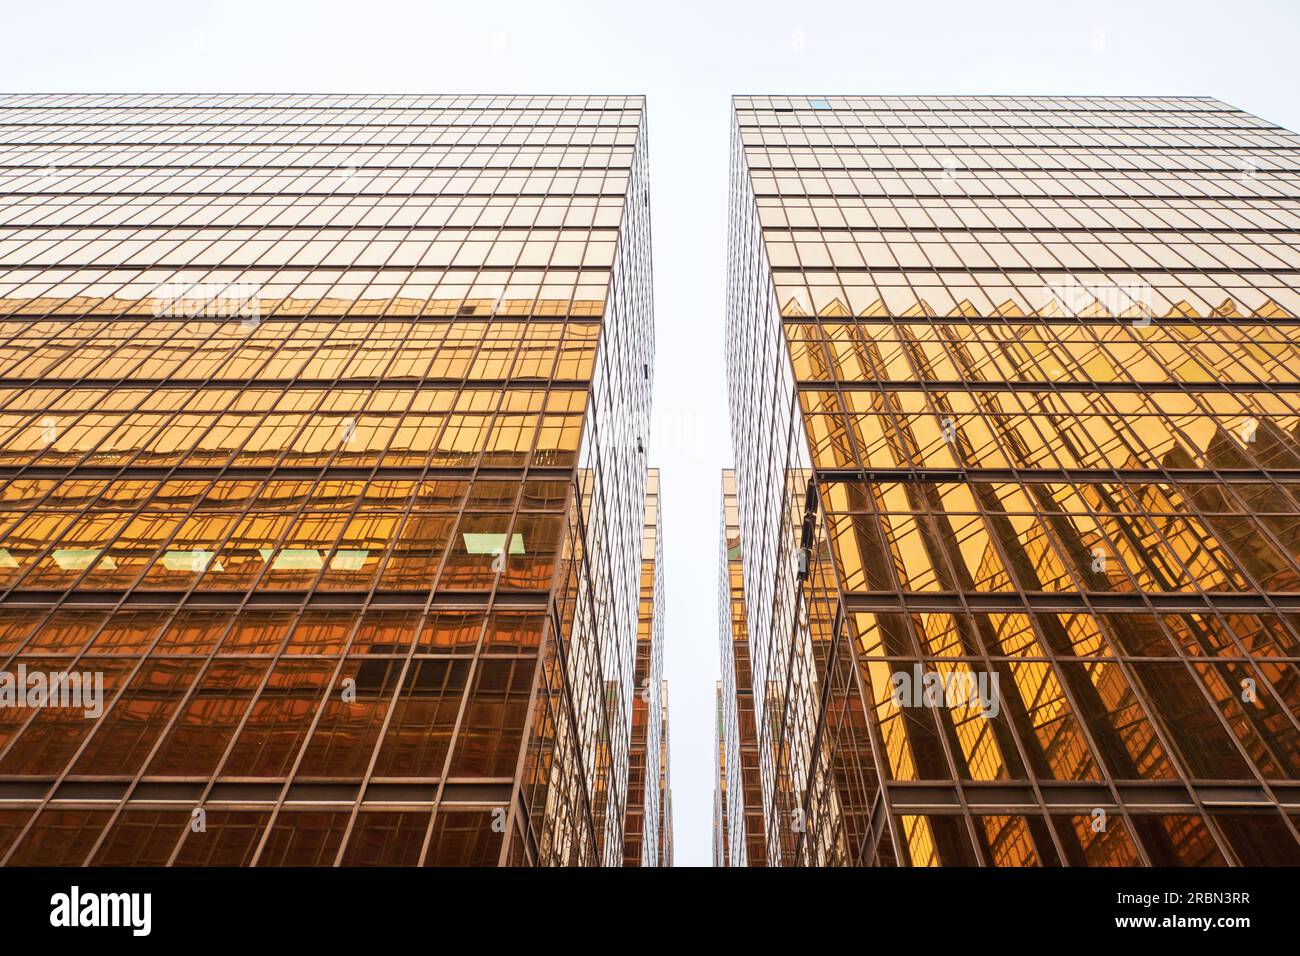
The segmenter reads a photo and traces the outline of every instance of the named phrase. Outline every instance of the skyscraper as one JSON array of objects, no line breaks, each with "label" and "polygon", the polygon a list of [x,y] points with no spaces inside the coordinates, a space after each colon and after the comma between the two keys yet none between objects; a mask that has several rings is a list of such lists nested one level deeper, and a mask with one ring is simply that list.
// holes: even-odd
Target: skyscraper
[{"label": "skyscraper", "polygon": [[732,865],[730,852],[731,826],[729,822],[730,800],[728,795],[727,756],[727,720],[724,711],[724,684],[718,680],[715,684],[715,720],[716,732],[715,739],[716,751],[711,838],[712,861],[714,867],[726,867]]},{"label": "skyscraper", "polygon": [[758,736],[755,719],[746,614],[738,508],[734,470],[723,471],[719,564],[719,647],[722,678],[718,689],[721,780],[727,783],[722,823],[726,831],[724,844],[727,866],[763,866],[766,854]]},{"label": "skyscraper", "polygon": [[11,96],[0,99],[0,416],[0,669],[13,687],[76,676],[78,696],[12,696],[0,712],[0,863],[13,864],[436,865],[615,864],[622,860],[633,712],[653,343],[644,101],[639,97],[251,96]]},{"label": "skyscraper", "polygon": [[660,809],[658,817],[657,837],[658,841],[658,866],[674,867],[674,833],[670,751],[670,727],[668,697],[668,685],[666,680],[661,684],[660,693],[661,720],[660,727],[659,793],[658,800]]},{"label": "skyscraper", "polygon": [[659,507],[659,470],[652,467],[648,472],[644,533],[642,544],[640,592],[629,761],[627,808],[625,815],[624,866],[660,866],[660,818],[663,811],[661,762],[667,758],[662,738],[663,732],[665,685],[663,678],[664,602],[662,535]]},{"label": "skyscraper", "polygon": [[1300,812],[1300,441],[1299,140],[1294,134],[1209,98],[741,97],[735,98],[726,344],[739,526],[766,844],[769,864],[1025,865],[1298,864]]}]

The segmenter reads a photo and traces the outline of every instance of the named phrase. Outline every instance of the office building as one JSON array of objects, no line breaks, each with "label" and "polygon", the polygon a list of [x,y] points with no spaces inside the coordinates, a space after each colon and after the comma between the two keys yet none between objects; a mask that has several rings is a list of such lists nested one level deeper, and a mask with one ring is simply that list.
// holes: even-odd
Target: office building
[{"label": "office building", "polygon": [[727,351],[739,535],[768,865],[1294,865],[1300,862],[1300,535],[1300,248],[1300,138],[1274,124],[1206,98],[745,96],[735,98],[729,248]]},{"label": "office building", "polygon": [[640,592],[629,759],[628,792],[624,831],[624,866],[658,866],[660,853],[661,762],[665,758],[661,736],[663,732],[663,693],[664,592],[658,468],[651,468],[648,473],[644,534],[642,544]]},{"label": "office building", "polygon": [[719,707],[720,765],[726,769],[729,786],[725,793],[726,865],[733,866],[764,866],[766,848],[757,728],[755,719],[746,614],[739,521],[734,470],[723,471],[719,563],[719,655],[722,677],[718,687]]},{"label": "office building", "polygon": [[644,100],[636,96],[10,96],[0,99],[0,672],[82,676],[103,695],[0,709],[0,863],[7,865],[615,865],[624,858],[654,341]]}]

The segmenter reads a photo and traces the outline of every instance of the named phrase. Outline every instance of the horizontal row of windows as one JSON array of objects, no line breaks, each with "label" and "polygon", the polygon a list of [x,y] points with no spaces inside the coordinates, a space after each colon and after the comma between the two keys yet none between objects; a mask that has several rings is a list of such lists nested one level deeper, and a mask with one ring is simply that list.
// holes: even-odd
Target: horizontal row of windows
[{"label": "horizontal row of windows", "polygon": [[796,378],[802,381],[837,381],[849,385],[885,382],[906,386],[926,382],[1049,383],[1058,387],[1096,383],[1237,385],[1267,392],[1267,384],[1299,382],[1300,329],[1244,323],[1218,326],[1104,321],[1066,325],[1044,321],[1029,323],[1010,321],[982,326],[951,321],[926,324],[871,322],[849,325],[828,322],[822,325],[788,322],[784,325]]},{"label": "horizontal row of windows", "polygon": [[1300,138],[1287,130],[1273,129],[1215,131],[1055,128],[961,128],[931,127],[925,130],[885,129],[824,129],[813,126],[788,125],[744,128],[740,132],[746,148],[779,147],[804,148],[830,146],[851,150],[861,147],[954,148],[989,146],[1043,148],[1133,148],[1223,149],[1260,148],[1294,149],[1300,146]]},{"label": "horizontal row of windows", "polygon": [[[576,95],[428,94],[312,93],[308,94],[258,93],[245,94],[117,93],[4,94],[0,98],[0,106],[7,108],[93,108],[148,107],[173,110],[179,108],[230,109],[364,109],[368,110],[451,109],[459,110],[640,109],[645,101],[644,96]],[[1201,98],[1180,98],[1169,102],[1212,103]]]},{"label": "horizontal row of windows", "polygon": [[505,480],[480,478],[475,480],[374,478],[370,479],[219,479],[215,480],[136,478],[100,479],[84,478],[14,478],[0,487],[0,510],[9,515],[33,513],[80,513],[91,507],[100,512],[180,514],[210,510],[239,512],[256,503],[294,513],[309,503],[314,514],[385,511],[454,514],[465,508],[476,512],[511,511],[517,506],[526,511],[558,511],[565,505],[568,482],[554,479]]},{"label": "horizontal row of windows", "polygon": [[1145,199],[1141,200],[1118,199],[954,197],[936,198],[766,197],[755,200],[760,223],[764,228],[967,229],[1073,229],[1096,230],[1124,229],[1223,230],[1275,230],[1300,228],[1300,205],[1293,201]]},{"label": "horizontal row of windows", "polygon": [[[356,388],[330,388],[315,384],[290,391],[275,385],[243,388],[147,387],[113,389],[21,388],[9,391],[13,403],[6,410],[12,414],[19,409],[51,412],[57,418],[51,425],[55,431],[82,420],[87,412],[128,415],[135,413],[193,411],[199,413],[226,411],[235,420],[245,416],[267,418],[274,415],[320,415],[327,418],[354,415],[398,422],[407,413],[415,416],[451,412],[490,416],[496,412],[520,414],[545,410],[554,414],[583,411],[588,392],[571,388],[455,388],[425,389],[411,383],[384,383]],[[19,427],[28,417],[19,411],[8,424]]]},{"label": "horizontal row of windows", "polygon": [[[0,126],[0,146],[37,146],[60,145],[96,146],[181,145],[194,147],[232,145],[252,149],[304,145],[338,146],[344,148],[370,146],[442,146],[490,142],[503,138],[490,126],[329,125],[316,123],[296,125],[213,125],[199,120],[191,124],[61,125],[44,122]],[[585,143],[595,126],[584,129],[573,125],[543,124],[537,127],[552,142],[563,137],[565,129],[572,132],[571,143]],[[626,123],[605,123],[597,127],[614,134],[615,142],[619,142],[623,130],[636,132],[638,121]],[[512,130],[517,127],[503,126],[499,130]]]},{"label": "horizontal row of windows", "polygon": [[[115,380],[119,378],[201,380],[335,380],[362,377],[482,380],[536,378],[586,380],[592,373],[599,328],[595,323],[510,320],[504,316],[492,321],[347,321],[325,324],[301,320],[267,320],[250,329],[240,322],[159,319],[88,322],[0,322],[0,376],[13,379]],[[0,408],[35,408],[48,399],[37,390],[27,400],[0,387]],[[214,393],[220,401],[239,402],[230,392]],[[180,407],[171,400],[164,407]]]},{"label": "horizontal row of windows", "polygon": [[238,194],[289,193],[324,196],[336,193],[359,195],[437,195],[460,193],[484,195],[549,194],[623,195],[627,190],[629,174],[619,171],[578,174],[547,170],[513,173],[467,171],[459,173],[379,173],[360,171],[355,175],[314,171],[300,174],[272,171],[233,173],[221,171],[169,173],[155,172],[98,174],[64,169],[37,172],[0,180],[7,192],[17,194],[86,193],[202,193]]},{"label": "horizontal row of windows", "polygon": [[264,413],[87,413],[64,422],[52,414],[16,420],[5,432],[0,450],[0,463],[11,466],[34,465],[161,466],[165,465],[240,466],[389,465],[443,467],[570,467],[575,464],[585,422],[582,414],[493,413],[471,414]]},{"label": "horizontal row of windows", "polygon": [[89,165],[227,165],[350,166],[409,167],[453,160],[452,165],[461,165],[465,156],[475,156],[478,163],[488,156],[539,156],[582,155],[575,147],[592,147],[594,153],[629,157],[637,136],[636,128],[567,128],[525,127],[518,130],[506,127],[470,132],[460,142],[434,145],[356,146],[351,148],[320,144],[282,144],[279,149],[263,142],[255,151],[238,144],[175,144],[121,143],[103,147],[58,143],[32,143],[27,149],[11,145],[0,154],[8,166]]},{"label": "horizontal row of windows", "polygon": [[247,512],[206,510],[192,514],[94,512],[86,515],[35,512],[15,522],[0,514],[7,530],[0,538],[0,588],[190,588],[221,590],[260,588],[430,589],[489,589],[494,586],[545,590],[551,583],[564,518],[562,514],[465,512],[461,515],[411,512],[315,513],[309,507],[272,511],[254,501]]},{"label": "horizontal row of windows", "polygon": [[[1207,820],[1212,821],[1239,865],[1293,866],[1300,862],[1300,845],[1277,810],[1262,811],[1213,809],[1206,814],[1116,813],[1100,818],[1094,814],[1052,814],[1046,818],[1026,815],[935,815],[902,814],[898,818],[905,845],[898,850],[912,866],[976,866],[1023,867],[1063,865],[1084,867],[1191,866],[1227,866],[1230,861],[1216,842]],[[1300,816],[1292,824],[1300,826]]]},{"label": "horizontal row of windows", "polygon": [[1293,200],[1300,197],[1300,174],[1289,171],[1261,170],[1217,173],[1189,171],[1175,173],[1110,171],[1078,172],[1064,170],[1033,172],[956,171],[952,174],[901,170],[891,174],[844,171],[792,173],[766,173],[759,171],[751,174],[753,192],[760,197],[838,195],[886,197],[975,197],[982,196],[1047,197],[1051,196],[1088,197],[1217,198],[1221,197]]},{"label": "horizontal row of windows", "polygon": [[81,865],[86,864],[122,866],[331,866],[339,859],[343,865],[424,866],[497,866],[503,840],[499,811],[448,806],[433,816],[431,810],[360,812],[311,809],[255,810],[209,810],[203,833],[193,833],[189,811],[124,809],[119,816],[107,809],[45,809],[17,848],[12,847],[35,812],[24,809],[0,810],[0,853],[13,849],[12,865]]},{"label": "horizontal row of windows", "polygon": [[452,128],[460,126],[501,126],[512,127],[582,125],[637,125],[641,114],[640,103],[628,103],[590,106],[575,104],[573,108],[505,108],[450,106],[442,109],[394,105],[380,110],[342,106],[319,109],[297,106],[232,109],[219,103],[205,104],[191,110],[143,104],[109,108],[51,103],[26,105],[0,103],[0,125],[27,126],[43,123],[60,126],[120,125],[124,127],[158,122],[178,126],[193,125],[216,126],[262,126],[276,124],[342,126],[349,125],[384,128],[414,126]]},{"label": "horizontal row of windows", "polygon": [[464,509],[476,512],[510,512],[517,506],[524,511],[559,511],[564,505],[569,483],[554,479],[505,480],[480,478],[473,481],[454,479],[224,479],[208,480],[141,478],[100,479],[82,478],[43,479],[15,477],[0,488],[0,530],[20,514],[80,514],[91,507],[98,513],[183,515],[208,511],[240,513],[253,505],[295,513],[309,505],[313,514],[389,512],[454,515]]},{"label": "horizontal row of windows", "polygon": [[58,139],[60,132],[103,129],[113,129],[126,138],[128,129],[155,128],[183,131],[210,129],[248,130],[314,128],[318,129],[398,131],[413,129],[445,133],[497,127],[508,129],[582,127],[635,127],[640,124],[641,110],[606,109],[512,111],[492,110],[467,110],[379,112],[340,109],[231,111],[219,109],[203,109],[190,112],[142,107],[131,107],[118,110],[97,110],[0,109],[0,126],[15,130],[42,130],[49,139]]},{"label": "horizontal row of windows", "polygon": [[[1083,486],[1071,510],[1028,512],[1029,502],[1038,495],[1011,493],[999,498],[979,485],[950,492],[955,511],[932,501],[934,510],[905,510],[909,504],[918,509],[924,487],[910,494],[895,493],[892,501],[869,494],[844,494],[838,505],[856,510],[827,515],[832,545],[845,589],[856,591],[949,592],[1080,592],[1169,593],[1295,591],[1300,584],[1300,520],[1295,516],[1200,515],[1196,499],[1163,498],[1155,488],[1136,489],[1140,496],[1107,499],[1099,486]],[[1290,635],[1280,648],[1251,648],[1252,652],[1300,656],[1300,642]],[[1287,493],[1279,487],[1270,497],[1283,498]]]},{"label": "horizontal row of windows", "polygon": [[892,393],[884,398],[871,392],[845,391],[834,393],[802,390],[800,396],[815,466],[822,468],[1067,468],[1090,469],[1234,468],[1245,469],[1292,468],[1300,463],[1300,416],[1274,395],[1197,394],[1066,391],[1023,396],[1015,392],[973,394],[954,390]]},{"label": "horizontal row of windows", "polygon": [[1165,318],[1182,321],[1200,318],[1227,321],[1244,318],[1275,319],[1300,316],[1300,293],[1284,274],[1168,271],[1126,272],[1121,271],[1046,274],[1027,268],[1019,272],[934,272],[923,269],[892,271],[778,271],[773,277],[782,316],[797,318],[817,315],[825,318],[868,317],[932,318],[1079,319],[1094,321],[1119,319],[1150,326]]},{"label": "horizontal row of windows", "polygon": [[[475,653],[481,643],[483,652],[498,654],[527,652],[540,644],[545,618],[544,613],[502,608],[442,609],[426,614],[420,611],[274,610],[127,610],[117,611],[57,609],[50,611],[5,607],[0,610],[0,654],[7,665],[32,657],[48,660],[85,655],[119,663],[121,657],[204,657],[214,654],[230,657],[300,656],[337,657],[343,655],[388,658],[410,654],[452,657]],[[62,659],[55,667],[68,670],[68,662]]]},{"label": "horizontal row of windows", "polygon": [[278,152],[264,148],[255,152],[237,146],[206,150],[136,147],[129,152],[47,147],[26,152],[9,148],[0,153],[1,184],[20,183],[33,174],[49,179],[59,171],[78,177],[130,172],[140,175],[173,168],[193,170],[258,168],[269,172],[302,169],[329,170],[343,178],[364,180],[427,169],[537,168],[542,169],[592,168],[630,168],[634,156],[632,142],[620,148],[591,144],[522,146],[515,143],[436,148],[339,151],[321,146],[314,152],[305,148],[287,148]]},{"label": "horizontal row of windows", "polygon": [[559,231],[442,230],[437,232],[378,235],[369,230],[341,229],[332,233],[307,230],[295,235],[255,232],[232,235],[215,229],[208,235],[136,236],[131,232],[96,236],[81,231],[60,239],[0,230],[0,268],[199,268],[218,265],[227,268],[389,268],[487,267],[508,269],[567,268],[608,268],[613,266],[617,236],[616,229]]},{"label": "horizontal row of windows", "polygon": [[277,228],[315,227],[370,228],[509,228],[616,227],[622,223],[623,197],[559,196],[427,196],[421,197],[331,196],[327,197],[277,196],[186,197],[182,196],[75,196],[52,195],[0,196],[0,222],[7,226],[146,227],[186,229],[210,227]]},{"label": "horizontal row of windows", "polygon": [[[1282,272],[1300,269],[1300,240],[1285,234],[1271,236],[1257,233],[1230,237],[1182,232],[1175,236],[1136,233],[1086,234],[1055,234],[1045,231],[1034,235],[950,230],[934,234],[851,232],[791,233],[765,229],[764,242],[772,268],[896,269],[907,268],[1134,270],[1209,270],[1260,269]],[[123,242],[102,256],[100,261],[138,259],[142,265],[152,252],[161,266],[190,248],[204,262],[198,241],[159,240],[132,251],[143,241]],[[18,253],[25,260],[53,259],[63,247],[71,258],[90,260],[79,240],[66,240],[43,255],[38,242],[23,247]],[[258,264],[275,255],[277,247],[297,259],[311,256],[312,243],[284,239],[276,245],[268,242]],[[323,266],[348,253],[336,247],[318,255]],[[0,264],[15,256],[0,239]],[[469,257],[466,243],[446,264]],[[244,249],[228,253],[231,260],[245,258]],[[520,242],[504,243],[517,256]],[[435,242],[424,255],[430,257],[442,243]],[[237,242],[226,240],[215,247],[238,246]],[[394,243],[377,243],[381,249]]]},{"label": "horizontal row of windows", "polygon": [[810,101],[811,111],[776,108],[766,110],[735,107],[735,119],[742,130],[771,126],[805,126],[832,129],[924,128],[959,129],[964,127],[980,129],[1017,128],[1101,128],[1228,129],[1277,128],[1274,124],[1253,115],[1235,110],[1142,109],[1142,102],[1134,102],[1129,109],[1045,109],[983,108],[976,110],[944,109],[913,111],[906,108],[883,110],[824,109],[815,101]]},{"label": "horizontal row of windows", "polygon": [[1294,149],[1281,150],[1246,146],[1230,152],[1199,150],[1136,148],[1022,148],[1009,151],[996,146],[940,149],[929,148],[863,147],[850,151],[827,146],[803,149],[770,147],[745,150],[749,170],[838,169],[931,169],[954,173],[958,170],[978,172],[987,169],[1014,170],[1054,169],[1129,170],[1166,170],[1211,169],[1243,172],[1255,169],[1295,170],[1299,161]]},{"label": "horizontal row of windows", "polygon": [[[1271,534],[1300,542],[1300,498],[1293,496],[1300,488],[1292,482],[1193,480],[1163,478],[1153,475],[1126,479],[1087,478],[1070,482],[1046,480],[1018,483],[1003,481],[899,481],[877,480],[861,484],[825,479],[820,484],[827,516],[858,513],[899,517],[912,516],[924,522],[930,516],[961,520],[970,515],[1077,519],[1081,521],[1123,519],[1160,524],[1164,518],[1267,519]],[[387,482],[381,488],[407,488],[407,483]],[[43,507],[58,508],[56,497]],[[6,491],[0,494],[0,502],[10,497]],[[144,481],[140,488],[152,488],[153,484]]]},{"label": "horizontal row of windows", "polygon": [[1110,110],[1236,111],[1233,107],[1211,97],[1193,96],[1110,96],[1088,95],[1075,96],[1011,95],[984,96],[976,95],[945,96],[939,95],[836,95],[817,96],[737,95],[732,97],[734,109],[772,109],[783,108],[845,110],[861,110],[965,112],[995,110],[1064,111]]},{"label": "horizontal row of windows", "polygon": [[441,273],[436,270],[329,270],[237,271],[215,268],[207,271],[167,270],[64,271],[55,282],[40,269],[11,269],[0,284],[0,316],[28,315],[40,320],[55,316],[114,319],[126,315],[224,321],[254,331],[268,318],[463,316],[603,316],[610,273],[601,266],[579,273],[569,270],[508,272],[470,266],[457,272]]}]

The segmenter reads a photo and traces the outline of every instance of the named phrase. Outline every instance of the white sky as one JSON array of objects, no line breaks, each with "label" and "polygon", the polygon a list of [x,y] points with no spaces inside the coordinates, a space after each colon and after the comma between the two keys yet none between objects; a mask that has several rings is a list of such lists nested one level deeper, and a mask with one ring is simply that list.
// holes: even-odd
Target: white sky
[{"label": "white sky", "polygon": [[873,2],[653,0],[633,3],[513,2],[239,2],[31,0],[6,4],[1,23],[0,92],[645,93],[648,97],[657,333],[657,389],[649,461],[662,469],[667,603],[666,673],[670,683],[677,864],[709,865],[714,745],[714,682],[717,676],[716,590],[719,470],[731,462],[722,344],[730,94],[737,93],[1005,93],[1211,95],[1290,128],[1300,130],[1300,5],[1294,1],[1082,3]]}]

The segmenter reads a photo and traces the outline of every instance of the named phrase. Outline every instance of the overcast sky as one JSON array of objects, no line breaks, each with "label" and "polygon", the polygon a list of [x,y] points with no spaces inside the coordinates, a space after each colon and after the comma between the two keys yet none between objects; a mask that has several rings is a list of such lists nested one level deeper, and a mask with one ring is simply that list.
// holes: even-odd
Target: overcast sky
[{"label": "overcast sky", "polygon": [[1290,128],[1300,129],[1297,53],[1300,48],[1300,3],[1290,2],[996,3],[662,0],[632,3],[460,0],[456,3],[336,2],[29,1],[4,8],[0,90],[7,92],[645,93],[648,97],[657,337],[657,390],[649,461],[662,469],[667,602],[666,674],[670,682],[677,864],[709,864],[714,750],[714,685],[717,675],[716,590],[719,469],[731,463],[722,347],[729,101],[731,93],[855,93],[1211,95]]}]

